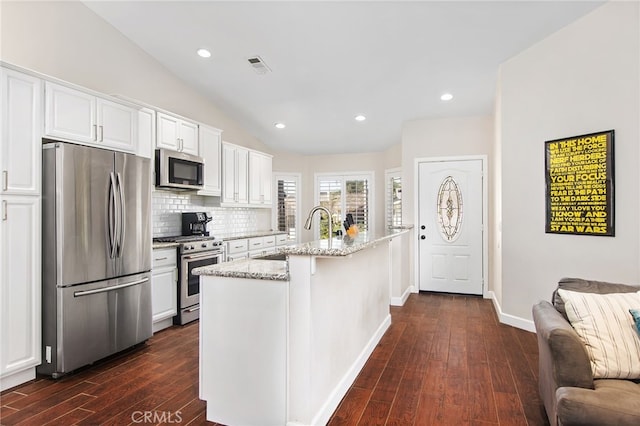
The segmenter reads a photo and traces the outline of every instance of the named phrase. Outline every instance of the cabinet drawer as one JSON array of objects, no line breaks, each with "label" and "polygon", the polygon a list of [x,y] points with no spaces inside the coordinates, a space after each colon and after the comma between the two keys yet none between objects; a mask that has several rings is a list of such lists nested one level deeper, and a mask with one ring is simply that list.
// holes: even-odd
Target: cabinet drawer
[{"label": "cabinet drawer", "polygon": [[269,236],[263,237],[263,247],[275,247],[276,243],[276,239],[275,235],[271,235],[273,236]]},{"label": "cabinet drawer", "polygon": [[249,248],[247,248],[251,251],[260,249],[265,246],[264,245],[264,238],[262,237],[257,237],[253,238],[249,238]]},{"label": "cabinet drawer", "polygon": [[287,243],[288,239],[288,235],[286,234],[277,234],[276,236],[275,234],[276,244],[277,245],[283,245]]},{"label": "cabinet drawer", "polygon": [[177,267],[177,252],[176,248],[164,248],[162,249],[157,249],[153,250],[153,259],[152,268],[155,269],[165,267]]},{"label": "cabinet drawer", "polygon": [[247,256],[247,252],[242,252],[244,253],[234,254],[228,255],[226,261],[229,262],[240,259],[246,259],[248,255]]},{"label": "cabinet drawer", "polygon": [[227,254],[232,254],[237,253],[244,252],[248,251],[248,240],[246,239],[240,239],[236,240],[232,240],[227,243]]}]

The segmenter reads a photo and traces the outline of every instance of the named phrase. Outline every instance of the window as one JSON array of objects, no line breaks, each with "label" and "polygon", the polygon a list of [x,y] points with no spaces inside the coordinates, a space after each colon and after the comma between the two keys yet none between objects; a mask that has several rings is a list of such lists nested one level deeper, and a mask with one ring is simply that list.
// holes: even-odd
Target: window
[{"label": "window", "polygon": [[300,174],[277,174],[274,176],[276,189],[275,206],[274,223],[273,228],[279,231],[285,231],[288,235],[288,240],[292,242],[297,242],[299,238],[299,202]]},{"label": "window", "polygon": [[385,171],[385,181],[386,189],[385,194],[386,224],[387,228],[402,225],[402,180],[401,169],[397,168],[395,169],[390,169]]},{"label": "window", "polygon": [[[373,172],[366,173],[331,175],[320,174],[316,175],[316,203],[329,209],[332,213],[333,226],[334,232],[343,228],[343,222],[350,213],[360,232],[373,231],[373,216],[370,208],[373,204]],[[316,232],[316,237],[320,239],[328,238],[328,223],[326,215],[322,214]]]}]

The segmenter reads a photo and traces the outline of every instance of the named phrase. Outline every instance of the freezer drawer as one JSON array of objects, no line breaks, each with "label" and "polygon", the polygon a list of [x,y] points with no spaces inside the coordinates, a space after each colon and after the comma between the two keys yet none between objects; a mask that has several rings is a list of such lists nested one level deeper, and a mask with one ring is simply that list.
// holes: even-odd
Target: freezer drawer
[{"label": "freezer drawer", "polygon": [[[144,341],[152,336],[152,318],[150,273],[144,273],[107,281],[60,288],[56,288],[56,305],[57,326],[43,328],[43,363],[38,369],[39,373],[56,377],[91,363]],[[56,324],[55,318],[44,324]],[[50,309],[51,316],[54,309]]]}]

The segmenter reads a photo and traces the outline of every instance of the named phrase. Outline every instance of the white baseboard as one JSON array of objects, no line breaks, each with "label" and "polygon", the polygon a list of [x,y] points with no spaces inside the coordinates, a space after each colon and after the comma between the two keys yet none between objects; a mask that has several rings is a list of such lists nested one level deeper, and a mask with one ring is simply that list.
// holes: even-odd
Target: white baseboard
[{"label": "white baseboard", "polygon": [[500,305],[493,291],[488,291],[484,297],[492,299],[499,321],[504,324],[508,325],[527,331],[535,333],[535,325],[532,320],[528,320],[518,317],[509,314],[503,313]]},{"label": "white baseboard", "polygon": [[173,317],[170,317],[163,320],[153,323],[152,327],[152,331],[154,334],[173,325]]},{"label": "white baseboard", "polygon": [[[389,314],[383,321],[360,354],[334,389],[330,394],[326,401],[312,420],[312,425],[323,425],[327,424],[333,414],[344,396],[347,392],[364,366],[367,360],[372,353],[384,334],[391,324],[391,315]],[[289,422],[290,426],[295,423]]]},{"label": "white baseboard", "polygon": [[16,372],[0,378],[0,390],[3,391],[14,387],[27,382],[36,378],[36,368],[34,367],[28,369]]},{"label": "white baseboard", "polygon": [[417,291],[415,291],[413,286],[409,286],[405,291],[400,297],[391,297],[390,304],[390,305],[395,306],[403,306],[411,293],[415,293]]}]

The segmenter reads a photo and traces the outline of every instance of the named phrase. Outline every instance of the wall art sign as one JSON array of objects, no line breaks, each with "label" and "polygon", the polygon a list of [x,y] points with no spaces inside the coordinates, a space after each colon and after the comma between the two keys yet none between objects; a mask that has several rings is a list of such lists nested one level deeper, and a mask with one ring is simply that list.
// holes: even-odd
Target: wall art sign
[{"label": "wall art sign", "polygon": [[607,236],[614,236],[614,130],[600,132],[545,142],[546,217],[546,233]]}]

